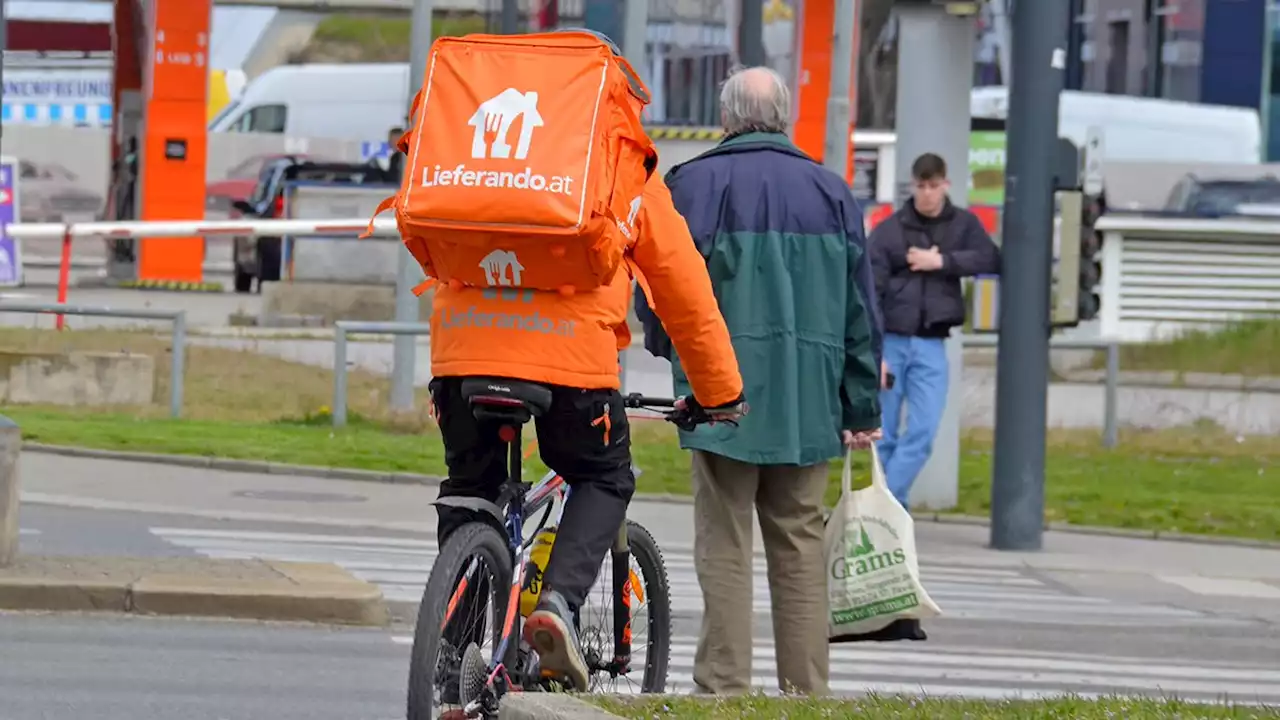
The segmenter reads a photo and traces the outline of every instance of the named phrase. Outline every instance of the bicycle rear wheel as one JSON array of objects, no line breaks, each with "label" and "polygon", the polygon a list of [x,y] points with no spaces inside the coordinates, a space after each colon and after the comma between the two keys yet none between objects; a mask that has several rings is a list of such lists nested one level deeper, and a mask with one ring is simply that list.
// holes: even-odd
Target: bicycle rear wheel
[{"label": "bicycle rear wheel", "polygon": [[[445,543],[433,565],[418,612],[410,663],[407,720],[437,720],[448,707],[459,708],[467,698],[474,698],[487,675],[488,666],[501,641],[502,629],[512,578],[512,566],[506,539],[490,525],[476,522],[461,526]],[[514,657],[514,643],[507,656]]]},{"label": "bicycle rear wheel", "polygon": [[672,621],[668,577],[660,549],[650,533],[638,523],[627,521],[627,534],[629,547],[628,568],[631,586],[631,671],[621,675],[604,667],[614,657],[613,568],[612,554],[606,558],[598,579],[580,613],[580,635],[584,653],[591,668],[590,691],[620,694],[664,692],[669,664]]}]

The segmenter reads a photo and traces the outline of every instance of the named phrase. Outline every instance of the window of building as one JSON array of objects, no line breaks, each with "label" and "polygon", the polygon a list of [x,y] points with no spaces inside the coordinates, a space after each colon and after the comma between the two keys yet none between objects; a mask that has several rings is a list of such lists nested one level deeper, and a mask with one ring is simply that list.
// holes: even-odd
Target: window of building
[{"label": "window of building", "polygon": [[1158,29],[1156,40],[1159,44],[1159,72],[1157,94],[1164,98],[1199,103],[1201,93],[1202,51],[1204,0],[1179,0],[1175,3],[1166,1],[1154,10],[1155,15],[1152,19],[1152,26]]},{"label": "window of building", "polygon": [[1130,22],[1126,20],[1108,23],[1108,54],[1106,66],[1105,87],[1105,92],[1112,94],[1125,94],[1128,88]]}]

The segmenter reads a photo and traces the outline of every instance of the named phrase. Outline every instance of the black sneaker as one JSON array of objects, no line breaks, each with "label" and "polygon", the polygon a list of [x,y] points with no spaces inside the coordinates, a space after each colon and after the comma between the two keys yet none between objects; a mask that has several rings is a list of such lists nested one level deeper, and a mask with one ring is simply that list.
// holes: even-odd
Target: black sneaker
[{"label": "black sneaker", "polygon": [[542,670],[568,679],[570,688],[581,692],[588,690],[588,672],[573,621],[574,612],[559,593],[544,587],[535,610],[525,622],[523,636],[525,640],[539,654],[539,662]]}]

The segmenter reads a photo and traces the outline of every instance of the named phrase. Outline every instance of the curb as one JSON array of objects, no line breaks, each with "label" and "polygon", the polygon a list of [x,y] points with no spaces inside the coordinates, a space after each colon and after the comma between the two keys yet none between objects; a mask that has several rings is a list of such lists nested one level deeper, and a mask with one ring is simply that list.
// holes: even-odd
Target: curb
[{"label": "curb", "polygon": [[[1280,541],[1271,541],[1258,539],[1203,535],[1157,530],[1146,530],[1077,525],[1057,522],[1050,522],[1045,525],[1044,530],[1069,534],[1174,542],[1280,550]],[[986,517],[956,514],[928,513],[912,514],[913,521],[917,522],[990,527],[990,519]]]},{"label": "curb", "polygon": [[285,475],[297,475],[328,479],[338,479],[399,484],[437,485],[442,481],[441,477],[414,473],[374,471],[344,468],[334,468],[190,455],[119,451],[24,442],[22,451],[75,457],[149,463],[232,472]]},{"label": "curb", "polygon": [[618,716],[564,693],[507,693],[500,704],[498,720],[621,720]]},{"label": "curb", "polygon": [[[112,572],[112,564],[120,559],[19,558],[36,561],[31,572],[0,570],[0,609],[24,611],[103,612],[161,616],[188,616],[382,627],[390,623],[390,613],[380,589],[331,564],[270,561],[202,560],[183,568],[167,568],[161,565],[134,573]],[[60,576],[45,569],[64,561],[80,565],[80,571]],[[227,577],[242,569],[258,575],[253,578]]]},{"label": "curb", "polygon": [[[119,451],[24,442],[22,451],[75,457],[140,462],[232,472],[289,475],[319,478],[429,486],[438,486],[444,479],[438,476],[403,472],[388,472],[300,465],[199,456]],[[1192,534],[1169,531],[1102,527],[1049,522],[1044,530],[1071,534],[1265,549],[1280,550],[1280,541]],[[925,522],[990,527],[990,518],[979,516],[930,512],[921,512],[912,516],[915,522]],[[692,505],[693,497],[680,495],[636,493],[632,500],[679,505]]]},{"label": "curb", "polygon": [[[408,485],[437,486],[444,480],[440,476],[403,472],[390,472],[302,465],[233,459],[205,456],[120,451],[45,444],[24,441],[22,451],[73,457],[147,463],[244,473],[291,475],[327,479],[335,479]],[[687,505],[692,504],[692,497],[678,495],[637,493],[634,497],[649,502]]]}]

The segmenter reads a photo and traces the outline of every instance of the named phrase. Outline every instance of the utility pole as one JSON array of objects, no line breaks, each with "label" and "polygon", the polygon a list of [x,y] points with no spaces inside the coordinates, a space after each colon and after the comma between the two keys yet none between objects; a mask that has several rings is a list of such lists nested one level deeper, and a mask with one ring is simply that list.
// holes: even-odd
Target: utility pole
[{"label": "utility pole", "polygon": [[1050,324],[1049,320],[1055,177],[1059,165],[1058,132],[1059,97],[1064,78],[1070,0],[1033,0],[1015,3],[1012,15],[1012,58],[1015,69],[1008,95],[1006,184],[1002,234],[1002,266],[999,291],[1000,325],[997,374],[995,443],[991,510],[991,546],[1001,550],[1040,550],[1044,523],[1044,483]]},{"label": "utility pole", "polygon": [[[823,159],[823,165],[843,179],[847,176],[850,159],[851,93],[854,56],[854,37],[857,15],[856,0],[836,0],[835,23],[831,61],[830,87],[827,110]],[[745,16],[740,27],[746,28]]]},{"label": "utility pole", "polygon": [[519,4],[518,0],[502,0],[500,30],[501,34],[519,34]]},{"label": "utility pole", "polygon": [[583,0],[583,23],[586,28],[606,35],[616,43],[622,40],[623,30],[623,21],[620,6],[626,0]]},{"label": "utility pole", "polygon": [[647,35],[649,0],[623,0],[625,8],[623,35],[619,43],[625,57],[642,79],[647,79],[650,74],[647,58]]},{"label": "utility pole", "polygon": [[[955,206],[967,207],[971,124],[970,117],[973,48],[975,37],[972,14],[958,14],[964,3],[949,7],[935,2],[898,0],[892,9],[898,24],[898,68],[895,122],[895,204],[901,205],[912,193],[911,165],[922,153],[934,153],[944,158],[951,187],[950,198]],[[938,426],[931,454],[912,487],[909,500],[915,504],[935,508],[953,508],[958,500],[958,479],[960,459],[960,414],[964,403],[962,342],[957,332],[945,341],[949,379],[944,411]]]},{"label": "utility pole", "polygon": [[[432,41],[433,0],[415,0],[411,16],[411,37],[409,85],[406,97],[411,100],[421,88],[424,81],[426,65]],[[416,358],[416,337],[411,335],[396,335],[393,341],[393,361],[390,406],[393,411],[411,411],[414,407],[414,385]],[[420,321],[420,300],[411,291],[421,280],[422,270],[404,245],[398,250],[394,318],[396,322],[415,323]],[[414,118],[407,117],[405,127],[411,127]]]},{"label": "utility pole", "polygon": [[1083,86],[1083,64],[1081,53],[1085,37],[1084,26],[1081,20],[1084,10],[1084,0],[1069,0],[1069,8],[1070,17],[1068,29],[1066,76],[1064,82],[1064,89],[1073,90],[1081,90]]},{"label": "utility pole", "polygon": [[[738,21],[738,58],[740,64],[747,67],[762,66],[768,62],[763,42],[763,0],[740,0],[740,11]],[[838,24],[836,30],[837,38],[842,32],[848,34],[852,33],[852,27],[842,29]]]}]

